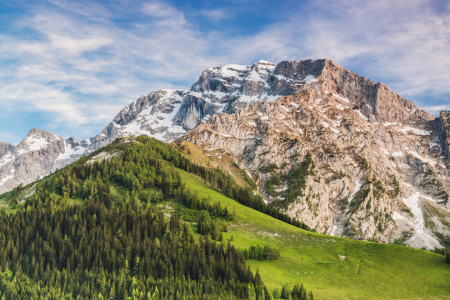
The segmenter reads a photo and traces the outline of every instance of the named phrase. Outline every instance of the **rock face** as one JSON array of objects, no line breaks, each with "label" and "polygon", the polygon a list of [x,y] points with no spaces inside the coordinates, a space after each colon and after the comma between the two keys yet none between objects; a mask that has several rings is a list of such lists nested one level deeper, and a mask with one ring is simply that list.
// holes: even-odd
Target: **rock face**
[{"label": "rock face", "polygon": [[14,146],[8,143],[4,142],[0,142],[0,157],[1,157],[5,154],[12,150],[14,147]]},{"label": "rock face", "polygon": [[46,131],[35,128],[30,131],[25,139],[16,147],[9,145],[7,152],[0,156],[0,193],[8,191],[21,183],[25,185],[35,180],[38,176],[43,177],[73,161],[86,151],[76,140],[72,137],[67,140]]},{"label": "rock face", "polygon": [[438,127],[441,133],[440,138],[444,153],[450,161],[450,152],[449,148],[450,142],[450,112],[446,112],[442,111],[440,114],[440,117],[438,121]]},{"label": "rock face", "polygon": [[116,138],[129,136],[148,135],[167,142],[176,139],[187,131],[172,121],[175,115],[179,110],[186,92],[182,90],[161,90],[153,92],[147,96],[143,96],[121,110],[117,116],[108,124],[101,133],[87,140],[82,141],[82,144],[94,150],[115,140]]},{"label": "rock face", "polygon": [[[280,76],[277,80],[298,74],[309,79],[298,83],[290,91],[295,95],[282,97],[274,102],[264,101],[250,104],[232,114],[216,114],[207,122],[202,122],[181,138],[195,143],[213,155],[220,149],[231,154],[238,163],[255,179],[266,201],[274,201],[284,208],[289,215],[303,221],[320,232],[336,235],[367,239],[375,238],[392,241],[405,235],[410,245],[430,248],[441,247],[432,231],[449,234],[448,194],[450,190],[449,166],[442,137],[444,127],[431,115],[389,89],[383,83],[376,83],[343,68],[330,60],[281,62],[272,72]],[[306,174],[299,171],[308,157],[312,159],[314,168],[307,170]],[[303,181],[303,189],[299,192],[299,182]],[[431,212],[440,210],[439,217]]]}]

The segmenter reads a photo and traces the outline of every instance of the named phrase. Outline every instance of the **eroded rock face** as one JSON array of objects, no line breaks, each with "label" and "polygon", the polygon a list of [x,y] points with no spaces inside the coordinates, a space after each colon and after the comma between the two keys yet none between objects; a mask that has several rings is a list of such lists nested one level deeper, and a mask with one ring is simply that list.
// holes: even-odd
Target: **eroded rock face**
[{"label": "eroded rock face", "polygon": [[[440,244],[432,232],[435,228],[445,234],[450,234],[445,219],[435,220],[436,228],[425,227],[425,214],[422,207],[425,200],[440,208],[448,214],[449,175],[447,158],[443,156],[445,151],[440,138],[442,130],[432,115],[420,109],[413,103],[390,90],[383,83],[375,83],[343,68],[329,60],[280,63],[277,67],[286,74],[300,73],[310,79],[296,86],[296,95],[283,97],[273,102],[264,101],[250,104],[232,114],[216,114],[207,122],[202,122],[181,138],[195,143],[205,149],[221,149],[232,154],[236,161],[251,174],[253,178],[258,178],[258,186],[266,201],[278,201],[281,205],[290,194],[289,180],[285,180],[278,186],[274,187],[275,193],[268,193],[267,182],[276,173],[285,175],[302,164],[308,154],[315,163],[313,174],[305,177],[306,186],[301,195],[297,195],[286,208],[286,212],[319,231],[331,234],[365,239],[378,238],[391,241],[403,235],[403,231],[413,231],[409,240],[411,245],[432,248]],[[272,162],[277,166],[275,173],[262,171]]]},{"label": "eroded rock face", "polygon": [[438,127],[441,133],[440,136],[441,143],[443,150],[444,153],[450,161],[450,152],[449,148],[450,142],[450,112],[446,112],[442,111],[440,114],[440,117],[438,121]]},{"label": "eroded rock face", "polygon": [[95,150],[102,146],[109,144],[117,138],[131,136],[148,135],[167,142],[175,139],[187,132],[180,126],[175,124],[172,120],[179,109],[184,98],[185,91],[179,90],[161,90],[150,93],[148,96],[143,96],[121,110],[117,116],[108,124],[101,133],[87,140],[81,142],[92,150]]},{"label": "eroded rock face", "polygon": [[1,157],[5,154],[12,150],[14,147],[13,145],[5,142],[0,142],[0,157]]}]

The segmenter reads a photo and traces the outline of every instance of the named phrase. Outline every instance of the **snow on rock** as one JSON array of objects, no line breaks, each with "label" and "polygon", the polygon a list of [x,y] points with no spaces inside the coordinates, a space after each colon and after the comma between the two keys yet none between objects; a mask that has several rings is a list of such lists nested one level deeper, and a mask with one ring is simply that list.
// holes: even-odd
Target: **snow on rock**
[{"label": "snow on rock", "polygon": [[9,180],[14,178],[15,170],[13,169],[11,169],[10,173],[5,176],[3,174],[0,179],[0,186],[4,184]]},{"label": "snow on rock", "polygon": [[394,212],[393,215],[393,219],[396,220],[406,220],[404,217],[397,212]]},{"label": "snow on rock", "polygon": [[424,158],[419,154],[415,151],[408,151],[408,153],[412,155],[418,159],[425,163],[428,163],[432,165],[433,166],[435,166],[437,162],[431,159]]},{"label": "snow on rock", "polygon": [[393,152],[392,155],[394,157],[399,157],[404,156],[403,153],[404,152],[398,151],[397,152]]},{"label": "snow on rock", "polygon": [[395,130],[406,134],[410,131],[411,131],[416,134],[421,135],[429,135],[432,133],[429,131],[423,130],[407,126],[405,128],[401,129],[397,129]]},{"label": "snow on rock", "polygon": [[391,154],[386,150],[388,149],[380,148],[383,152],[384,154],[389,155]]},{"label": "snow on rock", "polygon": [[359,110],[355,110],[355,112],[357,112],[360,117],[367,121],[369,121],[369,119]]},{"label": "snow on rock", "polygon": [[86,150],[87,149],[81,146],[80,146],[73,148],[72,145],[68,144],[66,140],[65,145],[65,149],[64,153],[60,153],[58,157],[57,156],[57,160],[61,160],[70,159],[81,155],[85,153]]},{"label": "snow on rock", "polygon": [[406,242],[414,247],[419,248],[425,247],[428,249],[440,248],[442,247],[438,241],[432,236],[425,232],[425,221],[422,210],[421,205],[420,198],[421,196],[419,191],[406,199],[403,199],[403,201],[410,209],[414,216],[413,226],[415,231],[413,236]]},{"label": "snow on rock", "polygon": [[39,134],[39,132],[36,132],[36,133],[26,138],[20,143],[20,147],[18,151],[18,155],[31,151],[35,151],[40,150],[48,145],[49,142],[48,137],[44,137]]},{"label": "snow on rock", "polygon": [[358,191],[360,190],[362,185],[358,179],[356,182],[355,190],[354,188],[354,190],[348,199],[348,206],[347,211],[349,210],[350,204],[353,199],[353,198]]}]

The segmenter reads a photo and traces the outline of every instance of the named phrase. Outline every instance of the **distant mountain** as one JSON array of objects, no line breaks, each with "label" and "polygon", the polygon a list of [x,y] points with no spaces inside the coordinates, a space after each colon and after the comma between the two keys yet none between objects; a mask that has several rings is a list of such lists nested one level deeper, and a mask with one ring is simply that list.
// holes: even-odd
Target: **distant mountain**
[{"label": "distant mountain", "polygon": [[35,128],[30,131],[25,139],[16,147],[6,143],[2,143],[0,147],[0,154],[3,153],[0,157],[0,192],[5,192],[10,190],[21,183],[25,185],[35,180],[38,176],[42,177],[47,175],[59,168],[66,165],[87,151],[72,137],[66,140],[49,132]]},{"label": "distant mountain", "polygon": [[5,154],[12,150],[14,147],[14,146],[8,143],[4,142],[0,142],[0,158]]}]

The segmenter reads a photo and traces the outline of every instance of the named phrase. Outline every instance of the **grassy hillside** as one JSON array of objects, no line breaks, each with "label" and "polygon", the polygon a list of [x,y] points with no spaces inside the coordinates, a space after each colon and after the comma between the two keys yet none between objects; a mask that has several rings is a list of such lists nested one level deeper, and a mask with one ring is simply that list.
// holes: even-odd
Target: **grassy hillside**
[{"label": "grassy hillside", "polygon": [[197,190],[200,197],[210,197],[223,205],[236,207],[236,221],[229,228],[229,232],[224,233],[224,239],[229,240],[233,235],[235,247],[242,250],[253,245],[269,243],[279,248],[282,257],[274,261],[248,260],[248,264],[254,269],[258,268],[264,282],[271,288],[280,287],[285,283],[292,284],[303,282],[314,294],[316,299],[404,299],[417,297],[424,299],[450,299],[450,266],[446,264],[444,256],[417,249],[396,245],[382,244],[332,237],[302,230],[242,205],[222,195],[188,173],[181,171],[183,180],[193,189]]},{"label": "grassy hillside", "polygon": [[[397,245],[382,244],[332,237],[303,230],[245,206],[223,195],[192,174],[177,168],[183,182],[193,191],[197,192],[199,198],[210,198],[212,202],[220,202],[222,207],[235,208],[236,214],[235,219],[227,223],[229,231],[223,233],[224,241],[229,241],[242,251],[256,245],[271,244],[280,250],[281,257],[273,261],[247,260],[253,271],[258,270],[269,291],[288,283],[291,288],[294,284],[303,282],[308,290],[312,290],[316,299],[450,299],[450,265],[445,264],[445,257],[425,251]],[[195,161],[199,164],[208,166],[208,161],[211,161],[211,167],[220,166],[234,175],[238,183],[246,184],[243,171],[228,161],[213,161],[191,143],[189,152],[176,146],[186,157]],[[163,211],[168,215],[177,211],[181,218],[190,223],[195,231],[198,211],[188,209],[178,200],[171,198],[161,202],[151,204],[155,210]],[[145,195],[161,191],[156,186],[142,189]],[[110,183],[122,196],[127,189],[111,181]],[[74,198],[69,201],[71,205],[85,205],[85,200],[78,198]],[[114,145],[107,149],[108,153],[114,150]],[[91,156],[97,155],[102,151],[98,151]],[[173,164],[167,162],[163,162],[168,166]],[[231,172],[228,168],[235,168]]]},{"label": "grassy hillside", "polygon": [[246,178],[245,171],[240,168],[230,156],[230,154],[220,149],[216,149],[209,152],[214,155],[206,155],[205,151],[200,148],[194,144],[188,141],[184,141],[178,144],[172,143],[170,145],[176,148],[183,156],[200,165],[206,167],[214,168],[219,167],[227,172],[232,175],[238,184],[242,186],[250,186]]}]

